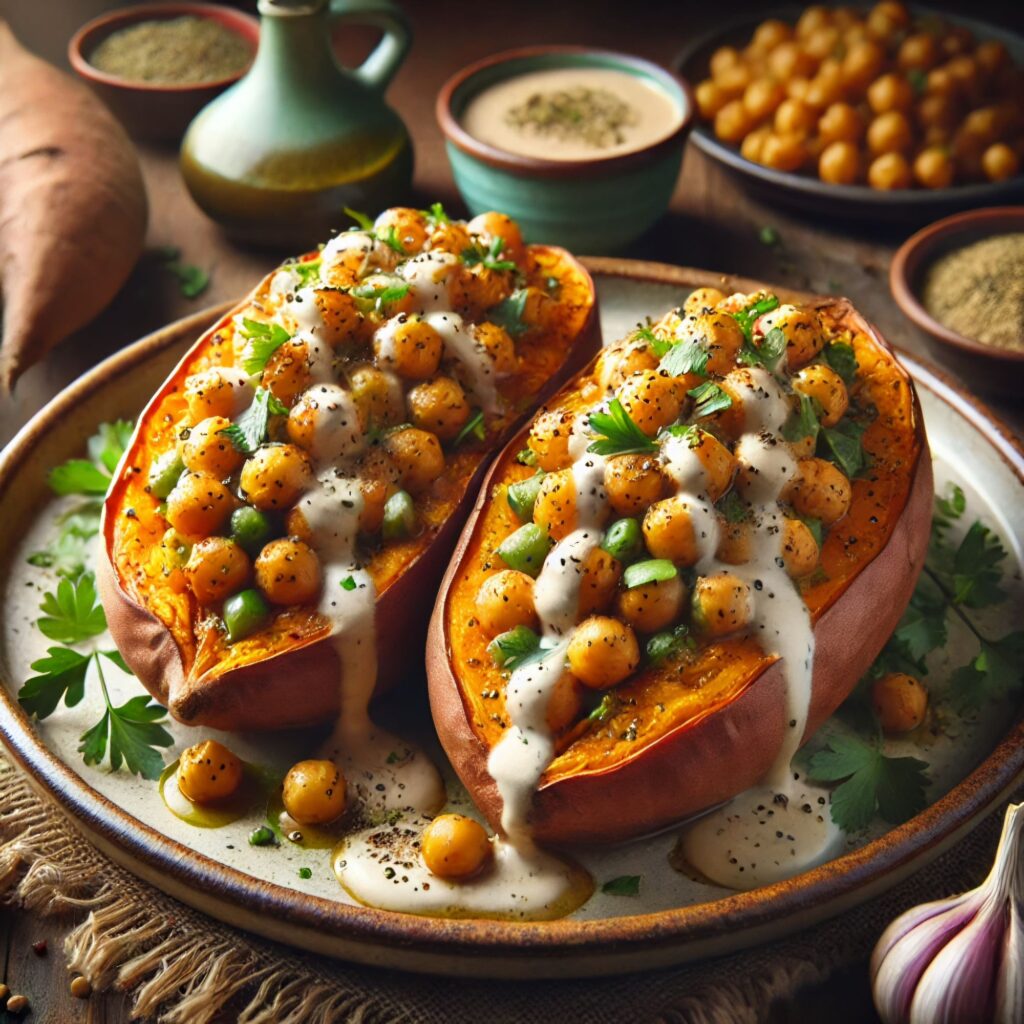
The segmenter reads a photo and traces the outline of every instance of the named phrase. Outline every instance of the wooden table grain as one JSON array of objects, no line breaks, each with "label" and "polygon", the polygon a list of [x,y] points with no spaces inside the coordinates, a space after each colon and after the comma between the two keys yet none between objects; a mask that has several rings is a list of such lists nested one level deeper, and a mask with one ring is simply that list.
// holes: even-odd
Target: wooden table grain
[{"label": "wooden table grain", "polygon": [[[935,361],[921,332],[902,316],[890,297],[887,275],[891,254],[912,229],[871,223],[834,223],[768,206],[747,195],[731,177],[690,146],[668,216],[625,254],[730,272],[798,288],[846,295],[896,345]],[[420,206],[438,199],[453,211],[461,210],[432,110],[440,83],[463,64],[500,49],[540,42],[575,42],[626,50],[666,64],[687,39],[712,27],[717,16],[762,8],[761,4],[620,3],[615,0],[522,1],[514,5],[476,5],[455,0],[406,1],[417,40],[388,97],[409,125],[416,148],[415,195],[409,199]],[[212,304],[240,296],[287,253],[244,249],[227,239],[192,203],[179,177],[175,150],[140,146],[151,211],[147,251],[125,288],[107,311],[25,375],[12,398],[0,403],[0,444],[6,443],[33,413],[86,368],[149,331]],[[61,944],[62,922],[0,906],[0,979],[32,1000],[32,1020],[56,1024],[119,1024],[130,1019],[127,1001],[118,994],[96,995],[84,1002],[71,998]],[[0,12],[29,47],[60,65],[71,32],[86,19],[115,4],[104,0],[75,0],[30,4],[23,0],[0,0]],[[772,1008],[772,1021],[822,1020],[826,1013],[833,1024],[873,1020],[864,964],[803,995],[792,1005]],[[167,245],[179,249],[183,260],[200,266],[210,274],[209,288],[197,299],[185,299],[157,252]],[[1024,11],[1020,4],[975,0],[971,14],[1024,31]],[[1024,430],[1024,406],[1017,402],[991,400],[991,405],[1019,432]],[[339,43],[346,58],[357,59],[370,40],[354,34]],[[768,246],[759,239],[762,227],[773,227],[779,242]],[[31,946],[42,939],[49,944],[46,956],[38,956]]]}]

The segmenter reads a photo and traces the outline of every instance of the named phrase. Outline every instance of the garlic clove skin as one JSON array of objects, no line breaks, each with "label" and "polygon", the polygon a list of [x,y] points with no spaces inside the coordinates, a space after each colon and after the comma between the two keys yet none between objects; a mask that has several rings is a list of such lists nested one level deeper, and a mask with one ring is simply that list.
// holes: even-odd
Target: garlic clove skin
[{"label": "garlic clove skin", "polygon": [[895,920],[882,934],[871,959],[872,987],[876,1008],[885,1024],[975,1024],[992,1021],[996,1024],[1022,1024],[1024,1017],[1024,864],[1024,804],[1008,807],[994,864],[982,885],[966,894],[916,907]]}]

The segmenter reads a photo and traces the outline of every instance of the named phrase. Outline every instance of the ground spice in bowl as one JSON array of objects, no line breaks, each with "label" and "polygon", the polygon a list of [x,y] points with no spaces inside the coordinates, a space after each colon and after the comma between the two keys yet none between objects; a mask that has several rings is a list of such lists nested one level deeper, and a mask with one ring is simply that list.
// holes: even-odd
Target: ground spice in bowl
[{"label": "ground spice in bowl", "polygon": [[921,296],[922,304],[933,318],[964,337],[1005,350],[1024,352],[1024,232],[997,234],[944,254],[926,271]]},{"label": "ground spice in bowl", "polygon": [[228,28],[213,19],[194,16],[142,21],[113,33],[99,44],[89,58],[89,62],[100,71],[128,80],[170,85],[188,85],[221,80],[242,73],[254,55],[250,44]]}]

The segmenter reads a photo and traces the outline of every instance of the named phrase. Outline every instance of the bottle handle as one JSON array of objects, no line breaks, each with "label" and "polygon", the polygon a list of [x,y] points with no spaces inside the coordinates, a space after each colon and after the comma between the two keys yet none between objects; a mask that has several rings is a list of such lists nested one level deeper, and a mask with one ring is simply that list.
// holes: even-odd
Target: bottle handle
[{"label": "bottle handle", "polygon": [[334,22],[348,22],[376,27],[383,31],[383,38],[362,64],[352,72],[367,85],[377,91],[384,92],[408,52],[412,37],[411,29],[404,12],[399,5],[391,0],[330,0],[330,12]]}]

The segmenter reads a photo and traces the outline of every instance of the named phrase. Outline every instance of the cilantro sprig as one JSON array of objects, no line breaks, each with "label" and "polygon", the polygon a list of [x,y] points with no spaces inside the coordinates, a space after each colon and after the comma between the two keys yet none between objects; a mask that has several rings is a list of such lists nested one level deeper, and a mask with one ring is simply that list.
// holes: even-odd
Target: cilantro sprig
[{"label": "cilantro sprig", "polygon": [[642,431],[632,419],[617,397],[609,401],[607,413],[597,412],[589,415],[589,424],[597,439],[588,446],[587,451],[603,456],[609,456],[632,453],[652,453],[657,451],[658,445]]},{"label": "cilantro sprig", "polygon": [[787,342],[785,333],[780,328],[773,328],[764,335],[759,345],[755,345],[750,337],[746,337],[737,358],[739,364],[755,367],[763,367],[774,372],[786,350]]},{"label": "cilantro sprig", "polygon": [[526,305],[530,296],[526,289],[516,289],[507,297],[488,311],[488,319],[504,329],[512,338],[517,339],[526,334],[531,327],[525,318]]},{"label": "cilantro sprig", "polygon": [[69,708],[78,705],[84,699],[87,680],[91,671],[99,683],[106,709],[99,721],[81,736],[79,750],[87,764],[98,765],[109,755],[110,767],[116,772],[123,765],[132,773],[148,779],[156,779],[164,767],[159,748],[170,746],[174,741],[163,725],[167,711],[143,694],[117,707],[111,702],[104,672],[104,660],[127,672],[128,668],[117,649],[95,649],[85,653],[70,646],[99,637],[107,628],[106,616],[98,601],[93,574],[83,573],[77,580],[60,580],[56,591],[45,593],[39,608],[43,614],[36,623],[45,636],[63,645],[48,648],[46,656],[30,664],[34,675],[19,689],[18,700],[25,711],[40,720],[50,717],[62,702]]},{"label": "cilantro sprig", "polygon": [[287,407],[282,403],[266,388],[257,387],[251,404],[231,425],[217,432],[223,434],[239,452],[248,455],[256,451],[267,437],[268,422],[271,415],[285,415],[288,411]]},{"label": "cilantro sprig", "polygon": [[398,236],[396,227],[392,224],[382,231],[377,230],[373,220],[366,214],[348,207],[344,207],[343,212],[354,221],[360,230],[368,233],[389,247],[400,256],[404,257],[408,255]]},{"label": "cilantro sprig", "polygon": [[451,221],[441,202],[434,202],[428,209],[420,211],[427,221],[429,226],[436,227],[450,224]]},{"label": "cilantro sprig", "polygon": [[239,331],[248,341],[242,357],[242,366],[245,372],[250,375],[262,374],[271,356],[293,336],[282,326],[276,323],[266,323],[243,317]]},{"label": "cilantro sprig", "polygon": [[839,782],[831,797],[831,818],[844,832],[855,832],[867,826],[877,812],[884,820],[892,824],[903,823],[926,806],[927,763],[912,757],[892,757],[885,754],[877,741],[870,742],[852,735],[836,734],[829,737],[826,747],[811,756],[808,763],[810,777],[821,782]]},{"label": "cilantro sprig", "polygon": [[473,244],[463,250],[460,257],[462,262],[469,267],[480,265],[486,269],[499,272],[513,271],[517,269],[514,261],[502,258],[505,246],[505,240],[499,236],[494,238],[489,246],[484,248],[477,244]]},{"label": "cilantro sprig", "polygon": [[694,400],[694,417],[703,418],[725,410],[732,406],[733,401],[731,396],[717,384],[711,381],[706,381],[686,393]]},{"label": "cilantro sprig", "polygon": [[399,301],[409,293],[410,286],[396,277],[393,282],[382,284],[373,283],[360,285],[351,289],[351,294],[376,311],[380,311],[388,304]]},{"label": "cilantro sprig", "polygon": [[778,297],[774,295],[769,295],[732,314],[731,314],[738,324],[747,342],[752,339],[753,325],[760,316],[779,307],[780,303]]},{"label": "cilantro sprig", "polygon": [[676,377],[694,374],[703,377],[707,376],[707,367],[709,356],[707,349],[694,340],[683,340],[675,343],[667,350],[660,360],[658,369]]}]

